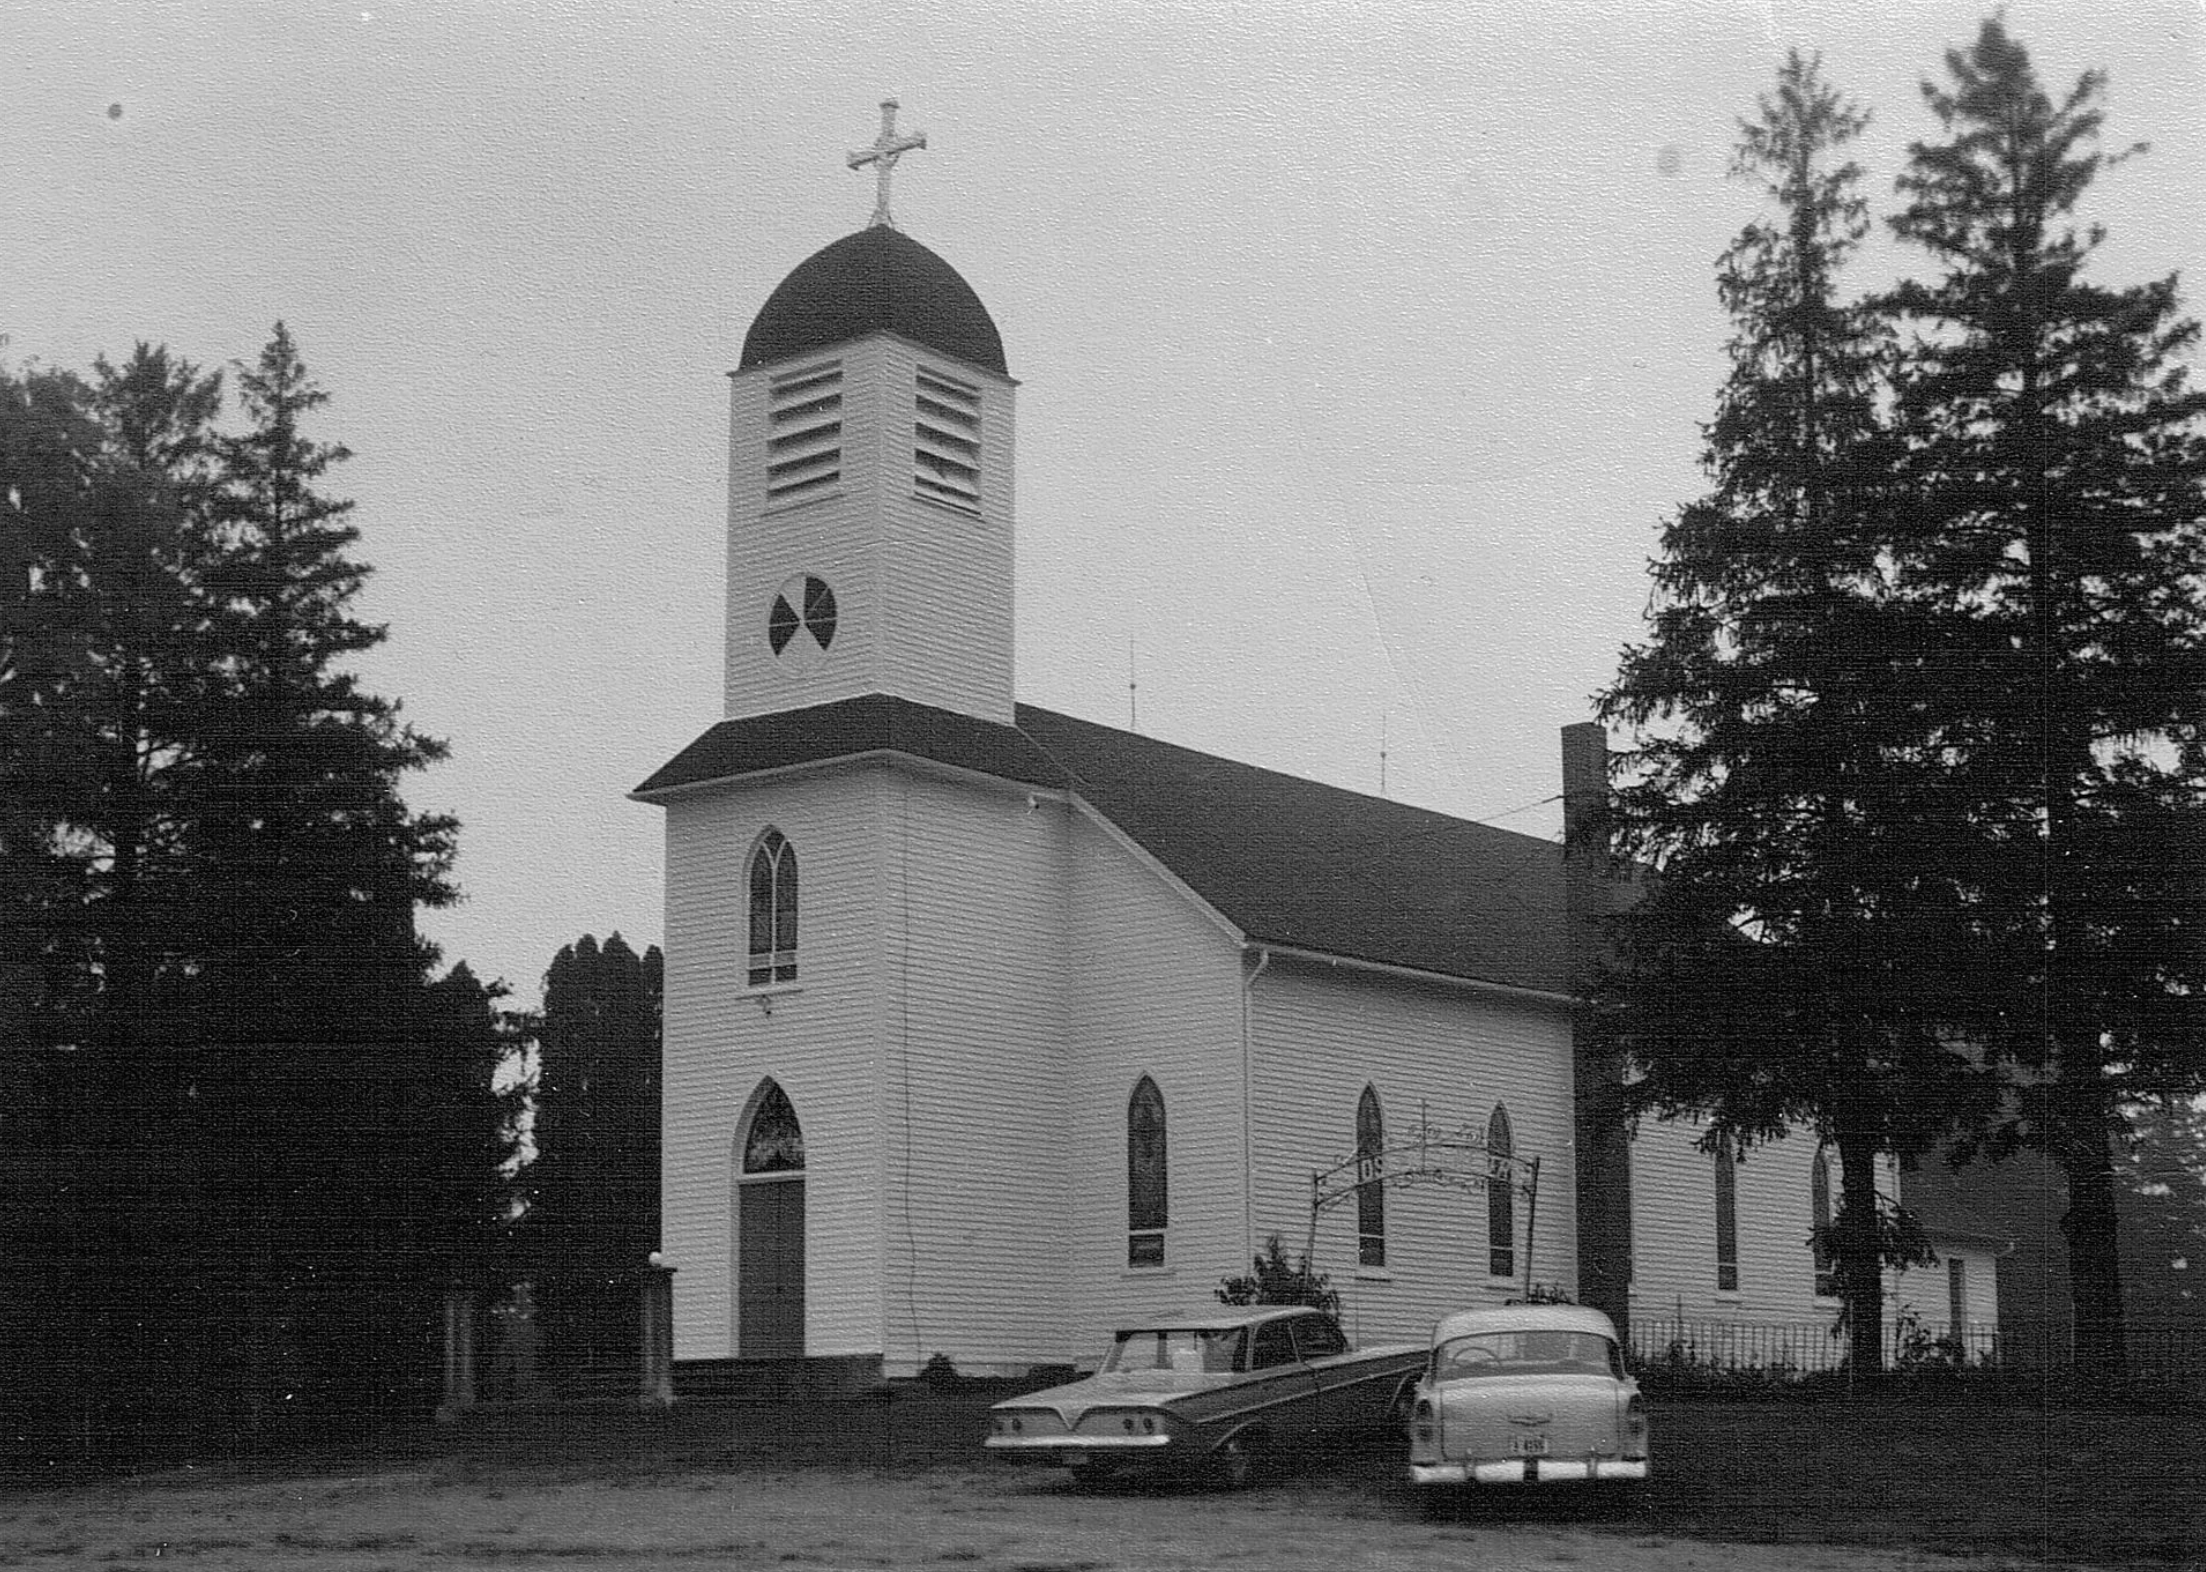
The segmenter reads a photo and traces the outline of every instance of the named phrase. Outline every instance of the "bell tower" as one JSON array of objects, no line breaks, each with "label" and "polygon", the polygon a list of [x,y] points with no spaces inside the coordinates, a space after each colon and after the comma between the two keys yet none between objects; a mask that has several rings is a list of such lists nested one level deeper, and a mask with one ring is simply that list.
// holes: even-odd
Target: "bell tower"
[{"label": "bell tower", "polygon": [[871,694],[885,694],[1003,724],[1013,722],[1013,393],[998,330],[974,291],[940,256],[898,231],[888,217],[888,173],[901,153],[925,146],[924,136],[897,136],[891,100],[875,145],[850,154],[851,166],[876,165],[880,189],[872,224],[802,261],[773,292],[751,325],[732,382],[724,716],[734,720]]}]

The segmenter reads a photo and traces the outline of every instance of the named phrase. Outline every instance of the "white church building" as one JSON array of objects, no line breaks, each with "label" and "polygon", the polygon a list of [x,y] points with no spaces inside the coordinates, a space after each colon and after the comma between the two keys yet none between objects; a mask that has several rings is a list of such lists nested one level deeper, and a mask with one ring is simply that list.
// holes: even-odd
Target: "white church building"
[{"label": "white church building", "polygon": [[[1591,853],[1251,766],[1018,702],[1013,664],[1015,384],[989,311],[951,265],[885,219],[801,261],[756,313],[732,377],[724,716],[634,792],[667,815],[662,1253],[672,1272],[675,1361],[835,1359],[894,1378],[942,1354],[969,1375],[1091,1358],[1116,1325],[1200,1307],[1274,1235],[1330,1276],[1354,1340],[1420,1339],[1439,1315],[1552,1286],[1621,1314],[1828,1322],[1809,1231],[1830,1192],[1810,1140],[1784,1140],[1732,1165],[1694,1149],[1693,1130],[1650,1123],[1628,1142],[1608,1114],[1614,1076],[1574,1036],[1573,957],[1611,887]],[[1602,738],[1587,724],[1564,731],[1565,796],[1575,808],[1602,790]]]}]

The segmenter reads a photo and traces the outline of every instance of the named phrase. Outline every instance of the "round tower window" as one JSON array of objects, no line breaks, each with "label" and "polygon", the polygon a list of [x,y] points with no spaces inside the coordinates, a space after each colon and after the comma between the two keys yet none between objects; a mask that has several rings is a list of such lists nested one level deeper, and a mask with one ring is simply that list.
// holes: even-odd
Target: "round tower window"
[{"label": "round tower window", "polygon": [[832,643],[837,627],[837,607],[834,593],[825,580],[816,576],[800,574],[792,576],[782,584],[769,608],[767,634],[770,650],[783,662],[806,670],[819,661]]}]

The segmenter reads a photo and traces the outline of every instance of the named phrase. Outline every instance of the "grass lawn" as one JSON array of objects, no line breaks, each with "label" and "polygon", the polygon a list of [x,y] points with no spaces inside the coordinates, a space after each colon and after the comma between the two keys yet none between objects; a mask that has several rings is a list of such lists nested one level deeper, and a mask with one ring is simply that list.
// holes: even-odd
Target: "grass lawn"
[{"label": "grass lawn", "polygon": [[2025,1562],[2206,1562],[2206,1415],[2103,1410],[2051,1410],[1956,1403],[1834,1402],[1818,1404],[1703,1404],[1656,1411],[1657,1478],[1645,1501],[1644,1521],[1663,1530],[1702,1537],[1770,1542],[1830,1542],[1999,1555]]}]

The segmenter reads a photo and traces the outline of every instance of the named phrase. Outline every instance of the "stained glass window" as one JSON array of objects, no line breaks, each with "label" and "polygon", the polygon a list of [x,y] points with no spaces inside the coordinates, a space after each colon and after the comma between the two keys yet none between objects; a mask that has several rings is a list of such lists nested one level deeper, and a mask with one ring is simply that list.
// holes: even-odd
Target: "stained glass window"
[{"label": "stained glass window", "polygon": [[798,868],[795,851],[779,830],[769,828],[753,851],[749,871],[748,983],[753,986],[795,980],[797,973]]},{"label": "stained glass window", "polygon": [[790,1100],[776,1082],[768,1081],[755,1107],[744,1141],[742,1167],[743,1174],[799,1172],[806,1166],[802,1132]]},{"label": "stained glass window", "polygon": [[1489,1169],[1487,1196],[1489,1243],[1489,1275],[1506,1278],[1515,1276],[1514,1233],[1515,1166],[1513,1162],[1513,1135],[1505,1108],[1498,1104],[1490,1117],[1487,1134]]},{"label": "stained glass window", "polygon": [[1145,1075],[1137,1082],[1128,1104],[1128,1265],[1154,1266],[1163,1264],[1165,1235],[1168,1219],[1168,1172],[1164,1099],[1154,1082]]},{"label": "stained glass window", "polygon": [[1811,1172],[1811,1210],[1813,1231],[1811,1239],[1815,1271],[1814,1292],[1818,1297],[1833,1297],[1836,1293],[1835,1261],[1830,1234],[1832,1223],[1831,1173],[1827,1156],[1818,1151]]},{"label": "stained glass window", "polygon": [[1736,1157],[1732,1141],[1727,1135],[1720,1142],[1714,1155],[1714,1184],[1716,1219],[1717,1289],[1722,1292],[1736,1292],[1739,1287],[1739,1271],[1736,1204]]},{"label": "stained glass window", "polygon": [[1385,1144],[1382,1113],[1374,1087],[1367,1086],[1358,1101],[1355,1125],[1355,1154],[1358,1160],[1358,1264],[1369,1268],[1386,1266],[1386,1235],[1383,1153]]}]

